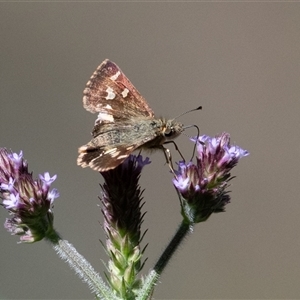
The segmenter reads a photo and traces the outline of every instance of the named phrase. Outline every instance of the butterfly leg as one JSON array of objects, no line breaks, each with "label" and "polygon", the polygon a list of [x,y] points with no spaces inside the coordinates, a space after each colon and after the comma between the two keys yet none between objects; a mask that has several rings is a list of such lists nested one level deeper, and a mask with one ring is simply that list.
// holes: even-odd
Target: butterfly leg
[{"label": "butterfly leg", "polygon": [[166,159],[166,163],[167,163],[171,171],[174,175],[176,178],[176,176],[173,165],[172,160],[171,151],[167,148],[166,148],[163,146],[161,146],[161,150],[162,149]]},{"label": "butterfly leg", "polygon": [[174,141],[168,141],[163,144],[172,143],[174,145],[175,149],[179,154],[184,162],[185,162],[185,159],[182,154],[177,145]]}]

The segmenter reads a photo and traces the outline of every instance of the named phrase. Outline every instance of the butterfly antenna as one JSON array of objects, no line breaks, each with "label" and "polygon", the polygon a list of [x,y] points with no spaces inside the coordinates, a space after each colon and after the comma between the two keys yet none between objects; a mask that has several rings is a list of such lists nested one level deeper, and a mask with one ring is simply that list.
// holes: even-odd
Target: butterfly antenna
[{"label": "butterfly antenna", "polygon": [[[200,134],[200,130],[198,126],[196,125],[187,125],[189,126],[185,126],[184,129],[191,128],[191,127],[195,127],[197,130],[197,135],[193,151],[191,159],[192,162],[193,159],[195,154],[196,148]],[[189,136],[184,133],[182,134],[184,134],[190,138],[192,137]]]},{"label": "butterfly antenna", "polygon": [[202,106],[199,106],[199,107],[189,110],[175,117],[174,120],[184,115],[193,111],[202,110]]}]

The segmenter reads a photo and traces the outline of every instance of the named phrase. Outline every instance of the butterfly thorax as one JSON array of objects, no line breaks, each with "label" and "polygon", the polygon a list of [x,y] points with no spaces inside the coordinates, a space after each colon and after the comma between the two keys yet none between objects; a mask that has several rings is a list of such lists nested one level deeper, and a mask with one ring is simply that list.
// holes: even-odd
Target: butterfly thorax
[{"label": "butterfly thorax", "polygon": [[149,126],[152,128],[153,132],[153,139],[145,143],[142,147],[143,148],[157,148],[169,141],[172,140],[181,134],[183,130],[183,124],[180,123],[173,120],[167,120],[160,118],[162,119],[154,119],[149,122]]}]

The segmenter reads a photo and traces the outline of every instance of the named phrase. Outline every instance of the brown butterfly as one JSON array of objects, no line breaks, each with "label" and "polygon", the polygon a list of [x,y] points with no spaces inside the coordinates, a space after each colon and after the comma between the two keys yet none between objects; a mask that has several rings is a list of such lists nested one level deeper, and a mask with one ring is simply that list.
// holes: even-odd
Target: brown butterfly
[{"label": "brown butterfly", "polygon": [[170,166],[170,157],[168,149],[164,148],[163,144],[170,142],[184,131],[183,125],[173,119],[169,120],[155,118],[154,113],[145,100],[117,65],[109,60],[104,60],[93,74],[87,83],[83,93],[83,105],[85,109],[93,113],[98,113],[98,117],[95,123],[92,133],[93,138],[89,143],[79,148],[79,155],[77,160],[77,164],[83,167],[90,167],[95,170],[103,172],[114,168],[121,164],[135,149],[162,149]]}]

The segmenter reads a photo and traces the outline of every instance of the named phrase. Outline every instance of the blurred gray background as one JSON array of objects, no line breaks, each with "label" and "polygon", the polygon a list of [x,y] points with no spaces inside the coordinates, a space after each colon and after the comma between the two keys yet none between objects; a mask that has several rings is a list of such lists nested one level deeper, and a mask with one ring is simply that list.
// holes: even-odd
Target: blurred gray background
[{"label": "blurred gray background", "polygon": [[[197,225],[194,232],[184,243],[161,278],[154,295],[155,299],[197,299],[300,298],[300,196],[299,172],[300,46],[300,3],[211,3],[37,3],[0,3],[0,77],[1,112],[0,125],[0,145],[18,152],[22,149],[35,176],[46,171],[59,175],[53,186],[59,189],[61,196],[55,202],[55,227],[68,240],[102,273],[104,269],[102,262],[106,257],[99,241],[105,239],[101,228],[102,218],[98,201],[100,175],[90,169],[82,169],[76,165],[77,148],[90,140],[90,134],[96,116],[85,111],[82,106],[82,92],[91,74],[106,57],[115,61],[147,100],[158,116],[172,117],[202,104],[203,111],[190,113],[179,119],[185,124],[198,124],[202,134],[214,135],[226,131],[230,133],[233,142],[250,151],[251,155],[243,159],[231,174],[238,177],[231,182],[232,200],[225,213],[215,214],[205,223]],[[9,235],[1,225],[0,287],[1,299],[93,299],[88,289],[56,255],[49,244],[43,241],[32,245],[17,244],[18,238]],[[146,215],[143,229],[149,229],[144,241],[150,243],[145,255],[149,258],[142,273],[147,273],[171,237],[181,219],[177,197],[162,152],[150,154],[153,163],[145,168],[141,180],[144,193]],[[184,134],[176,140],[185,157],[191,156],[192,145]],[[7,212],[0,208],[1,224],[6,220]],[[175,160],[179,159],[178,154],[171,148]],[[193,136],[196,130],[190,129],[186,133]]]}]

